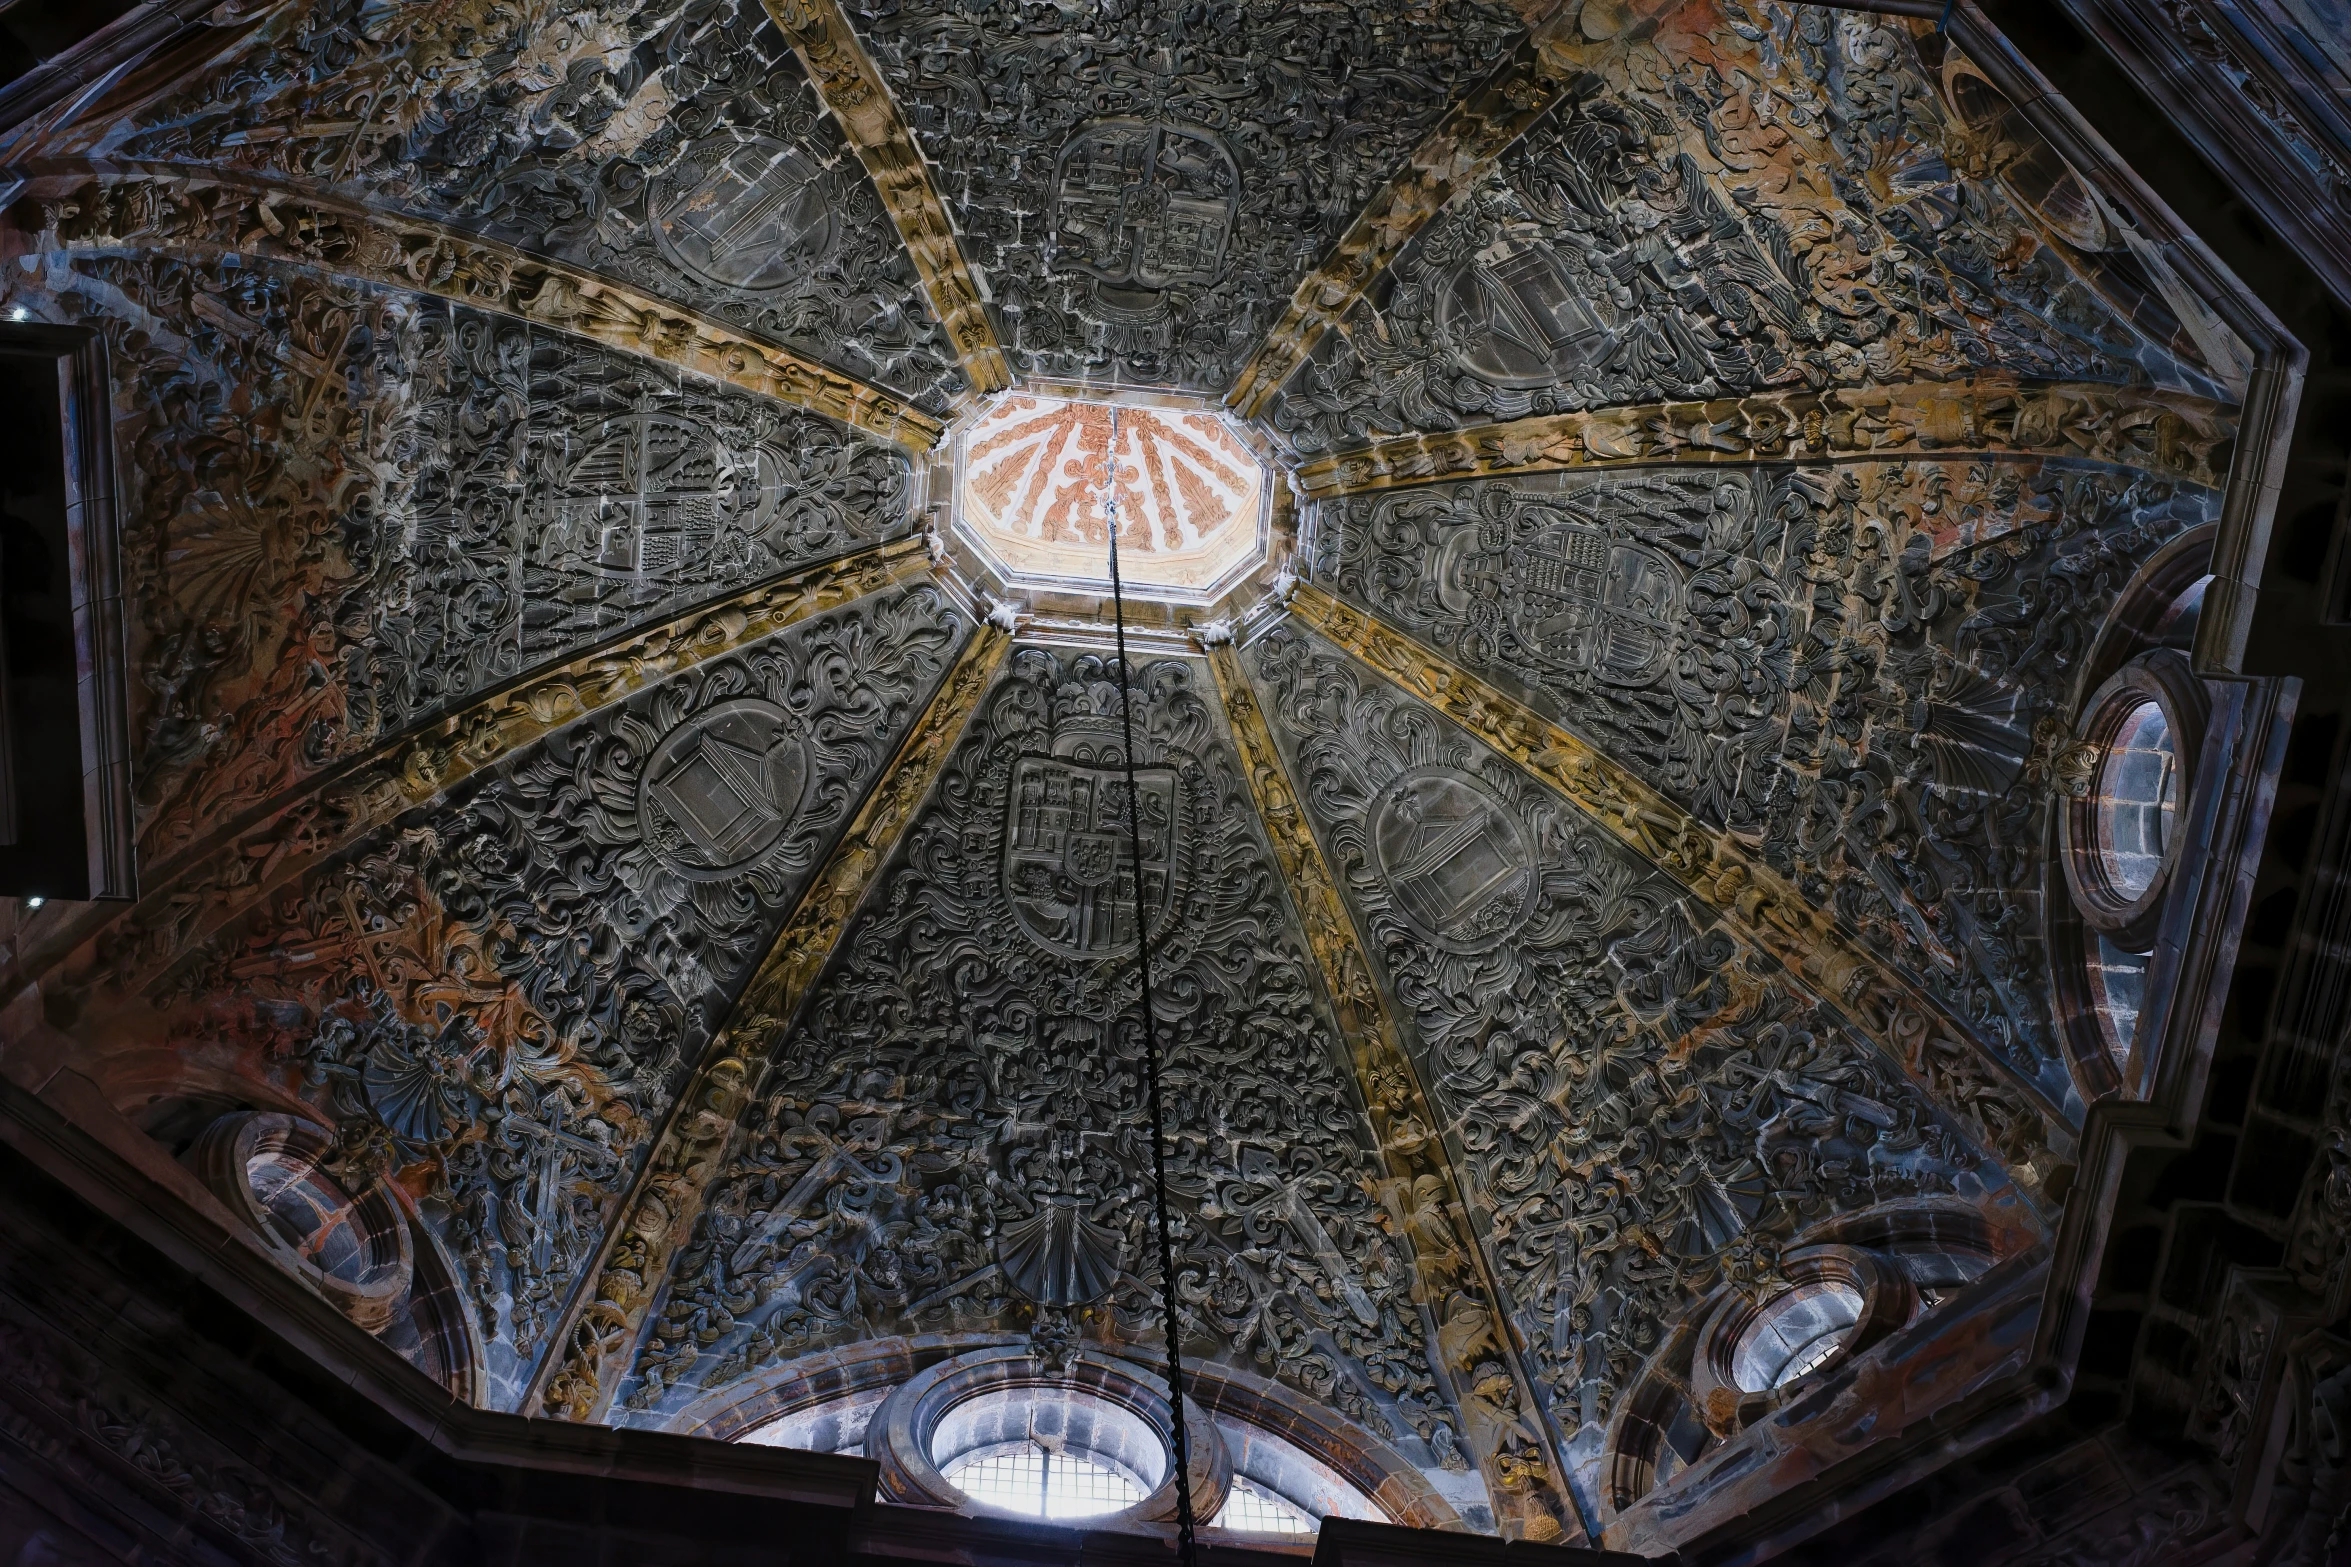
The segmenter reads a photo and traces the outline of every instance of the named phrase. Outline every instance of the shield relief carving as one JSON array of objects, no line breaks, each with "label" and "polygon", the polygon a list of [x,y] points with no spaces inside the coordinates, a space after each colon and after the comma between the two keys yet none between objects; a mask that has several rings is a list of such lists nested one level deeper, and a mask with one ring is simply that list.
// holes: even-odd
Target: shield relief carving
[{"label": "shield relief carving", "polygon": [[1047,950],[1072,958],[1097,958],[1129,952],[1135,945],[1142,909],[1156,931],[1166,920],[1183,867],[1175,830],[1182,789],[1175,768],[1165,765],[1136,766],[1133,785],[1140,800],[1143,876],[1138,900],[1128,819],[1128,786],[1118,748],[1082,733],[1059,740],[1051,754],[1021,757],[1013,766],[1002,856],[1002,889],[1022,932]]}]

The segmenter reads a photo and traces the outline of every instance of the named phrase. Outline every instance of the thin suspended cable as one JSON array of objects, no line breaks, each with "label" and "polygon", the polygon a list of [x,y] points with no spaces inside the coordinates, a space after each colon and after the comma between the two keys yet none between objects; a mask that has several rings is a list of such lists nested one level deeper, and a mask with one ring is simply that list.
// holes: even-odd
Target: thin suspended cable
[{"label": "thin suspended cable", "polygon": [[1140,817],[1141,801],[1136,775],[1136,754],[1118,546],[1117,482],[1118,409],[1111,408],[1105,481],[1105,498],[1123,736],[1123,758],[1132,867],[1144,1053],[1154,1187],[1154,1213],[1158,1246],[1166,1352],[1166,1375],[1171,1409],[1178,1518],[1177,1552],[1182,1567],[1194,1567],[1196,1556],[1184,1385],[1179,1343],[1179,1320],[1168,1200],[1161,1062],[1157,1044]]}]

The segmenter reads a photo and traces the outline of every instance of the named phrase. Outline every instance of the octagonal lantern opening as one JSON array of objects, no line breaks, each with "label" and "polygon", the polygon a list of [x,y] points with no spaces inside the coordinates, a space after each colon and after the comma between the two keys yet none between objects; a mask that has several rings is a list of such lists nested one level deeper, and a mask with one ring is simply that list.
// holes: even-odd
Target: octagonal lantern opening
[{"label": "octagonal lantern opening", "polygon": [[1274,482],[1269,468],[1243,429],[1214,408],[1161,397],[1081,398],[1015,391],[989,401],[955,433],[955,531],[1010,587],[1104,593],[1111,587],[1108,545],[1115,518],[1121,578],[1128,597],[1175,603],[1211,603],[1264,563]]}]

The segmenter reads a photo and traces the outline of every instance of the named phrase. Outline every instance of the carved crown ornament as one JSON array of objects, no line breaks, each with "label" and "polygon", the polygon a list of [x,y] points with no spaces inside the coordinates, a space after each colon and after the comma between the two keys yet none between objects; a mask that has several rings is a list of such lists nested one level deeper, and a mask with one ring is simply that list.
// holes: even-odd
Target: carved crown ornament
[{"label": "carved crown ornament", "polygon": [[[886,1457],[901,1496],[976,1507],[922,1431],[980,1429],[957,1399],[1084,1383],[1146,1426],[1167,1331],[1199,1378],[1205,1508],[1253,1486],[1349,1515],[1664,1551],[1734,1530],[1767,1459],[1797,1507],[1866,1483],[1809,1422],[1945,1353],[1998,1398],[2038,1396],[2129,1120],[2199,1071],[2202,943],[2227,943],[2276,694],[2235,677],[2287,351],[2232,281],[1988,34],[1789,4],[967,7],[952,0],[803,0],[698,11],[350,7],[319,0],[13,125],[0,316],[93,328],[112,375],[142,897],[14,913],[0,967],[5,1056],[59,1051],[326,1298],[479,1404],[549,1417],[734,1435],[790,1430]],[[1135,950],[1150,939],[1165,1059],[1172,1280],[1153,1232]],[[1116,531],[1130,655],[1115,653],[1106,544]],[[1162,1465],[1126,1521],[1156,1528],[1178,1480]],[[361,1240],[304,1264],[296,1221]],[[1259,1474],[1251,1430],[1297,1450]]]}]

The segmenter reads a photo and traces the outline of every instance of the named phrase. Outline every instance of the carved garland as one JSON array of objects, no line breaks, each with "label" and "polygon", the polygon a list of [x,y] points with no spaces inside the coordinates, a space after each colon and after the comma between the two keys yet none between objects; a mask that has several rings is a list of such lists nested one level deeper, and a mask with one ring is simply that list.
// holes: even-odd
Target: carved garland
[{"label": "carved garland", "polygon": [[[1211,668],[1224,705],[1242,770],[1354,1061],[1355,1071],[1381,1154],[1393,1182],[1387,1202],[1396,1226],[1415,1235],[1416,1294],[1439,1345],[1454,1349],[1443,1361],[1451,1376],[1467,1379],[1478,1369],[1477,1345],[1435,1326],[1437,1307],[1456,1295],[1489,1312],[1498,1332],[1510,1338],[1511,1369],[1524,1408],[1539,1408],[1507,1310],[1483,1241],[1462,1239],[1465,1226],[1474,1233],[1450,1147],[1372,974],[1329,869],[1299,806],[1262,710],[1229,644],[1210,649]],[[1541,1429],[1552,1476],[1532,1472],[1495,1446],[1495,1431],[1482,1432],[1476,1456],[1499,1508],[1533,1491],[1550,1499],[1544,1514],[1565,1513],[1564,1465],[1547,1424]]]}]

